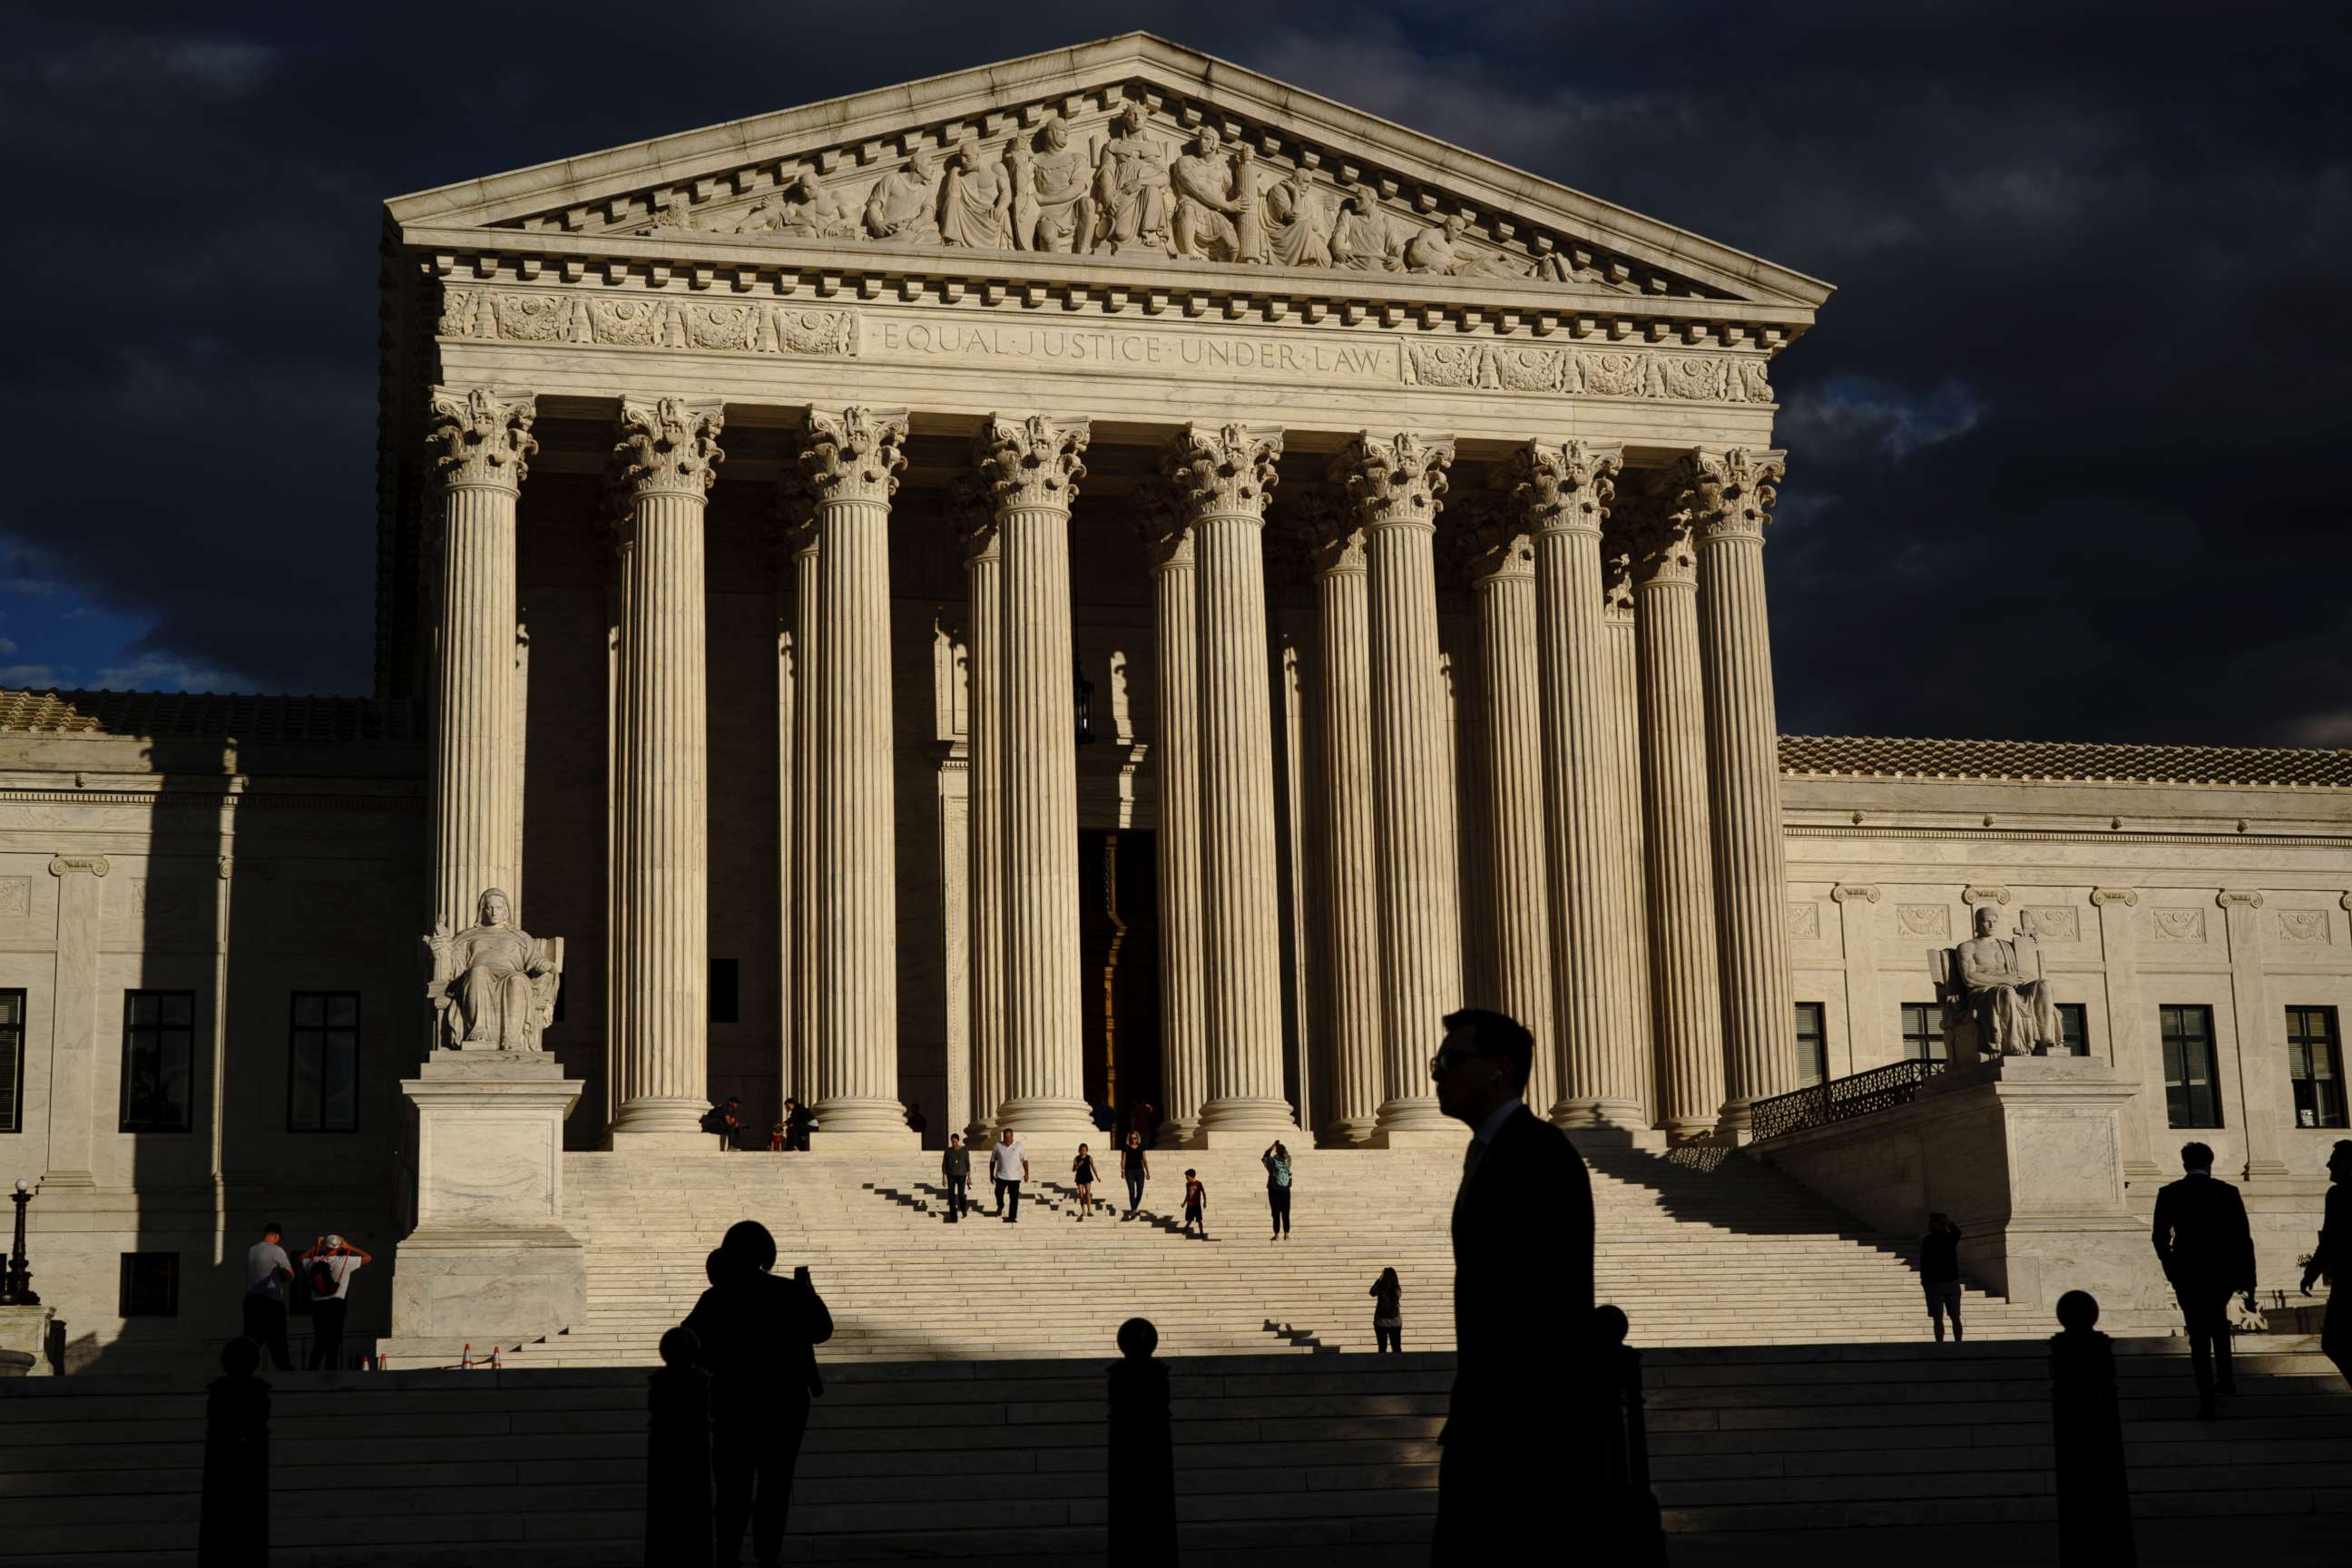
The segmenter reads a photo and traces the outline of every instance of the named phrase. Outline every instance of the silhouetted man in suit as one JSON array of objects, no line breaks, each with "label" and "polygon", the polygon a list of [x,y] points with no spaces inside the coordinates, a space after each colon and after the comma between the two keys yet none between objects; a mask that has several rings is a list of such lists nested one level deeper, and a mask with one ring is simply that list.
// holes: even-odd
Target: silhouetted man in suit
[{"label": "silhouetted man in suit", "polygon": [[2154,1214],[2153,1244],[2184,1312],[2200,1402],[2199,1419],[2216,1418],[2215,1394],[2234,1394],[2227,1309],[2231,1294],[2244,1292],[2250,1310],[2255,1283],[2255,1255],[2245,1209],[2237,1188],[2210,1175],[2214,1152],[2202,1143],[2191,1142],[2180,1151],[2187,1175],[2159,1190]]},{"label": "silhouetted man in suit", "polygon": [[2331,1278],[2331,1290],[2319,1346],[2348,1381],[2352,1381],[2352,1140],[2336,1141],[2326,1167],[2333,1184],[2326,1195],[2322,1230],[2300,1284],[2300,1291],[2307,1296],[2315,1280],[2324,1274]]},{"label": "silhouetted man in suit", "polygon": [[1465,1010],[1446,1016],[1444,1042],[1431,1064],[1441,1109],[1473,1131],[1452,1218],[1457,1368],[1445,1426],[1433,1563],[1442,1565],[1499,1560],[1575,1518],[1590,1499],[1578,1491],[1598,1480],[1606,1391],[1592,1331],[1594,1220],[1589,1173],[1562,1131],[1536,1117],[1522,1102],[1535,1045],[1527,1028],[1497,1012]]},{"label": "silhouetted man in suit", "polygon": [[736,1564],[748,1522],[760,1564],[773,1565],[781,1559],[797,1457],[814,1394],[822,1391],[813,1347],[831,1338],[833,1321],[802,1267],[788,1279],[774,1277],[775,1243],[764,1226],[748,1219],[732,1226],[708,1265],[711,1284],[683,1324],[699,1338],[699,1363],[711,1373],[712,1469],[715,1487],[715,1563]]}]

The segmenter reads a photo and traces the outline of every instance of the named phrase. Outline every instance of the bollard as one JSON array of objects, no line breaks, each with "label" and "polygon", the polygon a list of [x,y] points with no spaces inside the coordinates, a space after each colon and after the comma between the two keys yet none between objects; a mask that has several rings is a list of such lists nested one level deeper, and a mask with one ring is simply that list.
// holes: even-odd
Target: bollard
[{"label": "bollard", "polygon": [[251,1340],[230,1339],[219,1355],[224,1375],[208,1384],[197,1559],[199,1568],[250,1568],[268,1558],[269,1478],[268,1432],[270,1401],[270,1384],[256,1375],[262,1352]]},{"label": "bollard", "polygon": [[698,1364],[698,1336],[682,1326],[668,1330],[658,1343],[664,1367],[649,1378],[649,1440],[646,1470],[646,1523],[645,1561],[648,1568],[711,1562],[713,1555],[713,1528],[709,1374]]},{"label": "bollard", "polygon": [[2060,1563],[2074,1568],[2134,1568],[2136,1553],[2112,1346],[2109,1337],[2095,1331],[2099,1304],[2088,1292],[2066,1291],[2055,1307],[2063,1331],[2051,1337],[2052,1425],[2059,1521]]},{"label": "bollard", "polygon": [[1650,1485],[1640,1352],[1626,1344],[1630,1325],[1622,1310],[1612,1304],[1596,1309],[1594,1320],[1605,1396],[1602,1467],[1611,1539],[1605,1554],[1616,1562],[1645,1568],[1661,1568],[1666,1560],[1661,1510]]},{"label": "bollard", "polygon": [[1173,1568],[1179,1560],[1174,1500],[1172,1441],[1169,1377],[1167,1366],[1151,1359],[1158,1342],[1156,1328],[1146,1319],[1133,1317],[1120,1326],[1117,1342],[1124,1358],[1111,1366],[1109,1377],[1109,1439],[1108,1456],[1108,1562],[1143,1568]]}]

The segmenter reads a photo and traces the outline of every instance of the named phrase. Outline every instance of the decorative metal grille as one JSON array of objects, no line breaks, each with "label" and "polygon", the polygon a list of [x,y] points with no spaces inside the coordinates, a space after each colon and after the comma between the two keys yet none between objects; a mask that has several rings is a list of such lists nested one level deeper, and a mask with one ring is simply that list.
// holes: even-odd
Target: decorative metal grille
[{"label": "decorative metal grille", "polygon": [[1755,1101],[1751,1110],[1754,1138],[1758,1141],[1865,1115],[1914,1100],[1920,1084],[1946,1070],[1948,1063],[1936,1059],[1911,1059]]}]

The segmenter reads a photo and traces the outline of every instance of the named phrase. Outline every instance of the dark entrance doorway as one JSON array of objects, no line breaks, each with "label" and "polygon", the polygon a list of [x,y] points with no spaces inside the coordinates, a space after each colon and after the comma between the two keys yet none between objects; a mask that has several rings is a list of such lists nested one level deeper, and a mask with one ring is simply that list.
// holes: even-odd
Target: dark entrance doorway
[{"label": "dark entrance doorway", "polygon": [[1108,1104],[1123,1123],[1127,1110],[1142,1100],[1164,1107],[1160,1044],[1155,847],[1153,834],[1129,830],[1097,830],[1080,832],[1082,941],[1081,1010],[1085,1047],[1085,1095],[1090,1106]]}]

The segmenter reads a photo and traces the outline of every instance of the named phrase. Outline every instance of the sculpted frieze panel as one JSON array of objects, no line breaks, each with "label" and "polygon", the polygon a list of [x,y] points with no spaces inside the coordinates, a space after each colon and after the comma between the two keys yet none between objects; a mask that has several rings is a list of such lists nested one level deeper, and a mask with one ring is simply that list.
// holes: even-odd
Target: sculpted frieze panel
[{"label": "sculpted frieze panel", "polygon": [[707,352],[845,357],[857,353],[857,313],[846,309],[809,308],[767,302],[632,295],[603,298],[560,291],[539,291],[476,287],[449,287],[445,289],[438,335],[445,338],[493,340],[517,342],[682,349]]},{"label": "sculpted frieze panel", "polygon": [[1476,342],[1414,343],[1405,345],[1403,373],[1406,384],[1449,388],[1738,403],[1770,403],[1773,397],[1761,357],[1539,347]]}]

